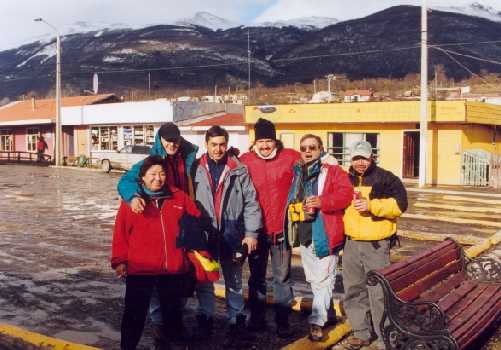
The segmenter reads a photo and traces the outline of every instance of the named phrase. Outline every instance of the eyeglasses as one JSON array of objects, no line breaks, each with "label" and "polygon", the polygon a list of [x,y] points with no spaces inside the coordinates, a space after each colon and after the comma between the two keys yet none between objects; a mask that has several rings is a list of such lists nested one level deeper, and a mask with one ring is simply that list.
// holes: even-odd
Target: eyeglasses
[{"label": "eyeglasses", "polygon": [[300,146],[300,151],[302,152],[306,152],[307,150],[311,151],[315,151],[318,150],[318,146],[313,145],[309,145],[307,146]]}]

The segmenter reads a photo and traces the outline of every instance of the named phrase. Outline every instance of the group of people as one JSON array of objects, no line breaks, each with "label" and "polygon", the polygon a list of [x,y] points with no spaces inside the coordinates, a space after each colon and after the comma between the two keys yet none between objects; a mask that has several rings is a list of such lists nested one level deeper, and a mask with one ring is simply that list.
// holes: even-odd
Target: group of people
[{"label": "group of people", "polygon": [[[271,121],[259,119],[254,126],[254,142],[249,151],[243,154],[228,146],[229,133],[220,126],[213,126],[206,132],[205,139],[207,152],[196,160],[197,147],[184,139],[173,123],[164,124],[159,130],[150,156],[137,164],[119,180],[118,190],[123,200],[117,215],[113,238],[111,264],[117,275],[124,278],[126,283],[125,304],[121,332],[121,349],[135,349],[140,339],[148,313],[154,327],[155,343],[158,349],[167,348],[170,341],[186,334],[182,321],[182,311],[186,298],[194,292],[198,301],[196,338],[207,339],[212,336],[215,307],[214,283],[210,280],[194,282],[188,251],[193,248],[185,238],[197,234],[206,245],[200,248],[205,256],[218,261],[224,278],[229,338],[268,329],[266,318],[266,270],[270,259],[273,282],[273,301],[276,336],[286,338],[292,336],[289,323],[293,294],[290,272],[293,247],[299,247],[306,280],[311,286],[313,298],[309,337],[313,342],[324,339],[324,326],[335,323],[336,318],[332,298],[339,252],[343,249],[344,308],[355,333],[346,343],[346,349],[368,348],[377,335],[379,347],[383,348],[379,325],[383,311],[383,298],[381,288],[366,286],[366,272],[389,265],[389,251],[396,233],[396,220],[407,208],[406,191],[399,178],[374,164],[371,145],[364,141],[356,142],[351,149],[351,167],[347,173],[337,163],[336,159],[326,153],[321,138],[310,133],[300,139],[300,152],[287,148],[277,139],[275,127]],[[241,255],[248,256],[249,271],[248,292],[249,318],[244,307]],[[187,216],[195,219],[198,226],[185,224]]]}]

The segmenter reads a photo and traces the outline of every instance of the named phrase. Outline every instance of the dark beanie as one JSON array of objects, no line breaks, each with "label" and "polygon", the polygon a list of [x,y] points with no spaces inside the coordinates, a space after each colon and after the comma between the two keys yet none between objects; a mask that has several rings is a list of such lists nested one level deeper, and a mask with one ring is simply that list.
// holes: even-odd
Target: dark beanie
[{"label": "dark beanie", "polygon": [[276,132],[274,124],[270,121],[265,119],[259,118],[255,124],[254,126],[255,134],[255,139],[256,141],[260,139],[271,139],[276,140]]},{"label": "dark beanie", "polygon": [[180,132],[178,127],[173,123],[166,123],[161,126],[158,132],[158,133],[164,140],[168,140],[179,139],[180,137]]}]

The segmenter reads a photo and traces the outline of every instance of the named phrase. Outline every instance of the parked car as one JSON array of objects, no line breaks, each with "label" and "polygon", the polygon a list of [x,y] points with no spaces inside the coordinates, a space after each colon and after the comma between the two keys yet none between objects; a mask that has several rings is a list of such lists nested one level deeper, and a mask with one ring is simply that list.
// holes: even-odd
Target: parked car
[{"label": "parked car", "polygon": [[110,172],[112,169],[129,170],[134,164],[148,156],[151,148],[150,146],[128,145],[123,148],[115,152],[102,152],[93,154],[93,158],[98,158],[101,169],[105,172]]}]

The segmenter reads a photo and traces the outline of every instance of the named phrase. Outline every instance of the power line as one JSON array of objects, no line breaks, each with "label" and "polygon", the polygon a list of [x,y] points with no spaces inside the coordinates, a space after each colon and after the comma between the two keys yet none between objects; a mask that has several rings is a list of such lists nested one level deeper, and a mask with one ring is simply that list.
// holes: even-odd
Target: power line
[{"label": "power line", "polygon": [[456,43],[458,42],[452,43],[446,43],[430,44],[429,46],[430,48],[435,47],[457,46],[470,45],[481,45],[490,44],[501,43],[501,40],[494,40],[492,41],[470,42],[462,42]]},{"label": "power line", "polygon": [[445,54],[453,61],[461,67],[467,71],[472,75],[477,77],[487,85],[491,86],[491,87],[495,88],[497,87],[493,85],[487,81],[479,75],[470,70],[467,66],[463,64],[456,59],[446,50],[438,47],[434,47],[434,49],[438,50],[444,53]]},{"label": "power line", "polygon": [[480,61],[494,64],[501,65],[501,62],[499,61],[492,60],[479,57],[467,54],[464,54],[457,52],[449,50],[441,49],[447,51],[449,54],[466,57],[469,58]]}]

